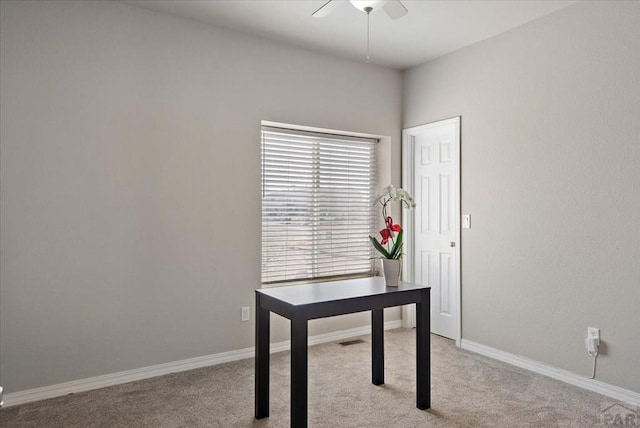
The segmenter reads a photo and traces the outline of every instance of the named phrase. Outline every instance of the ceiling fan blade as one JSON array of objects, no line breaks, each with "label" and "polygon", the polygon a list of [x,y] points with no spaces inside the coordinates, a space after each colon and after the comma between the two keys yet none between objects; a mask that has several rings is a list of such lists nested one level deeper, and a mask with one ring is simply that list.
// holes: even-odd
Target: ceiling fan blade
[{"label": "ceiling fan blade", "polygon": [[329,0],[319,8],[314,12],[313,11],[312,17],[314,17],[319,18],[324,17],[331,13],[338,5],[338,1],[330,0]]},{"label": "ceiling fan blade", "polygon": [[383,6],[383,8],[387,14],[391,19],[397,19],[407,14],[408,10],[399,0],[388,0]]}]

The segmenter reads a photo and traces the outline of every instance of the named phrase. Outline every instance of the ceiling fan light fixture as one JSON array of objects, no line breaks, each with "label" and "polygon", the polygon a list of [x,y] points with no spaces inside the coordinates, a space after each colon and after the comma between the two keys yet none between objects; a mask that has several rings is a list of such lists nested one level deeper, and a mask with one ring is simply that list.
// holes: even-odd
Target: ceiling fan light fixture
[{"label": "ceiling fan light fixture", "polygon": [[380,9],[386,2],[386,0],[350,0],[350,3],[356,8],[366,13]]},{"label": "ceiling fan light fixture", "polygon": [[[370,13],[379,9],[384,9],[388,16],[392,19],[397,19],[405,15],[408,11],[407,9],[400,0],[348,0],[352,5],[359,10],[367,14],[367,51],[366,62],[370,63]],[[314,17],[322,17],[326,16],[337,7],[339,0],[328,0],[311,15]]]}]

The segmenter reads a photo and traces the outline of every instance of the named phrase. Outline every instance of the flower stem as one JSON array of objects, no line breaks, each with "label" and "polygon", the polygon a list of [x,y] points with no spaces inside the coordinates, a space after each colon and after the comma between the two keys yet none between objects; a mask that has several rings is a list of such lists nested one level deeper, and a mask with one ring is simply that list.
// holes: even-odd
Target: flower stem
[{"label": "flower stem", "polygon": [[385,200],[382,204],[383,222],[384,220],[385,228],[390,231],[389,232],[390,239],[391,243],[387,242],[387,249],[388,251],[395,246],[395,241],[394,237],[393,232],[389,227],[387,221],[387,205],[391,200],[391,198]]}]

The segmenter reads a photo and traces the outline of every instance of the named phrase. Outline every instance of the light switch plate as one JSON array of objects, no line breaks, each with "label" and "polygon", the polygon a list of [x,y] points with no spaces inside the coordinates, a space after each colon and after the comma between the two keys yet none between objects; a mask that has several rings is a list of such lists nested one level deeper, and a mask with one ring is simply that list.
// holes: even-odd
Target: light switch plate
[{"label": "light switch plate", "polygon": [[462,228],[467,229],[468,229],[471,227],[470,222],[470,215],[466,214],[467,215],[462,215]]}]

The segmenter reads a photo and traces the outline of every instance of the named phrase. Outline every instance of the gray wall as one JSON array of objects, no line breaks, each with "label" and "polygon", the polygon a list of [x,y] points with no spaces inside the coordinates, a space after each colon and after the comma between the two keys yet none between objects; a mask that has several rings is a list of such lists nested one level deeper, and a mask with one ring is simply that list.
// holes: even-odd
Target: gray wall
[{"label": "gray wall", "polygon": [[[0,32],[0,162],[0,384],[9,392],[253,346],[253,323],[240,323],[240,306],[253,306],[253,291],[260,282],[260,120],[266,120],[391,136],[384,167],[399,185],[402,75],[397,71],[307,52],[114,2],[1,2]],[[369,317],[363,314],[311,323],[311,335],[366,325]],[[273,341],[287,339],[287,322],[276,323]],[[388,319],[400,318],[397,310]]]},{"label": "gray wall", "polygon": [[592,362],[584,347],[587,326],[599,327],[606,346],[599,360],[597,380],[640,392],[640,2],[583,2],[491,39],[405,72],[403,126],[410,127],[458,115],[462,115],[462,212],[472,215],[472,229],[462,231],[462,298],[463,338],[589,376]]}]

